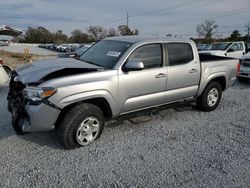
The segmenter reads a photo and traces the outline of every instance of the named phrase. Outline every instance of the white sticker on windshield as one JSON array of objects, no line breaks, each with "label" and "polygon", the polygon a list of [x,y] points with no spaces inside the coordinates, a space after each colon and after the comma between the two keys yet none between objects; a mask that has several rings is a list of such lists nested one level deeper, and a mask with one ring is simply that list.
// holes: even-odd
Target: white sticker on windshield
[{"label": "white sticker on windshield", "polygon": [[122,52],[113,51],[109,51],[107,54],[107,56],[118,57],[121,53]]}]

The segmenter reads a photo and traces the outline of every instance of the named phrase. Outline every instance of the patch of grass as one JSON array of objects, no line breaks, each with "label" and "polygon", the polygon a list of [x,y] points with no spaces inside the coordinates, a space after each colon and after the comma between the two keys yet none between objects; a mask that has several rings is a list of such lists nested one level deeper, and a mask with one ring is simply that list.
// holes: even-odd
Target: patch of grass
[{"label": "patch of grass", "polygon": [[20,65],[33,62],[33,61],[45,59],[54,59],[56,56],[51,55],[45,56],[31,54],[27,54],[14,52],[9,52],[2,50],[0,50],[0,58],[3,60],[4,64],[10,66],[12,68],[16,68],[18,64],[19,65]]}]

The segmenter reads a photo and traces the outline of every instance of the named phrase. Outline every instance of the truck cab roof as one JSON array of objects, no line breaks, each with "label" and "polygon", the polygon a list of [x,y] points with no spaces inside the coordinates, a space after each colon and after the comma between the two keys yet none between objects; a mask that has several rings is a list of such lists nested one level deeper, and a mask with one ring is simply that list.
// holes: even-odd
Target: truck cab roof
[{"label": "truck cab roof", "polygon": [[143,42],[149,42],[158,41],[175,42],[183,42],[181,43],[185,42],[189,43],[193,41],[189,39],[182,39],[169,37],[163,36],[118,36],[116,37],[109,37],[103,40],[114,40],[126,42],[132,43]]}]

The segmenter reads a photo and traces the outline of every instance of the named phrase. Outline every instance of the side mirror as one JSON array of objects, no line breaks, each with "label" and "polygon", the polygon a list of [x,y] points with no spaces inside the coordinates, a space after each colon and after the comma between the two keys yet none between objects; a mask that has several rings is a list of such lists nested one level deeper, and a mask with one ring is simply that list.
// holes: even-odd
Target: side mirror
[{"label": "side mirror", "polygon": [[123,69],[125,72],[132,71],[136,71],[143,70],[144,68],[144,66],[143,62],[141,62],[134,60],[129,60],[126,64]]},{"label": "side mirror", "polygon": [[228,52],[234,52],[234,49],[231,48],[226,51]]}]

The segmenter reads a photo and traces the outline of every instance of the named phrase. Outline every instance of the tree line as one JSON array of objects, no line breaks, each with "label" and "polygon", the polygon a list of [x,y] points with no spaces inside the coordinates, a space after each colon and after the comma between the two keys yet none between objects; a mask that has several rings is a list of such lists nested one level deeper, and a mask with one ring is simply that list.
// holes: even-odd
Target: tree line
[{"label": "tree line", "polygon": [[128,35],[136,35],[140,34],[138,29],[133,30],[125,25],[121,25],[116,28],[118,29],[110,28],[107,29],[97,25],[95,26],[89,26],[89,27],[86,32],[84,32],[80,29],[76,29],[71,32],[71,36],[69,38],[62,30],[58,30],[55,32],[51,32],[47,29],[41,26],[37,27],[28,27],[25,33],[22,35],[14,39],[16,42],[29,43],[54,43],[58,44],[65,43],[85,43],[94,42],[102,39],[107,37],[111,37],[121,35],[121,36]]},{"label": "tree line", "polygon": [[222,42],[227,41],[233,42],[234,41],[241,41],[250,42],[250,21],[248,24],[244,25],[245,30],[247,33],[246,35],[242,35],[239,30],[233,30],[229,37],[222,38],[217,31],[217,29],[219,26],[217,25],[215,20],[211,19],[207,20],[206,20],[200,24],[197,25],[196,30],[199,37],[202,37],[198,39],[193,39],[197,41],[195,42],[210,43],[218,41]]},{"label": "tree line", "polygon": [[[121,35],[121,36],[130,35],[139,35],[139,30],[137,29],[133,30],[126,25],[119,25],[116,29],[112,28],[105,28],[101,26],[98,25],[94,26],[89,26],[85,33],[81,29],[76,29],[71,32],[71,36],[69,38],[62,30],[58,30],[55,32],[51,32],[47,29],[41,26],[37,27],[28,27],[24,34],[14,39],[14,41],[18,42],[29,43],[54,43],[58,44],[65,43],[85,43],[94,42],[102,39],[107,37],[111,37]],[[221,41],[221,42],[228,41],[241,41],[250,42],[250,22],[244,26],[247,33],[246,35],[242,35],[239,30],[233,30],[229,37],[222,38],[222,37],[217,30],[219,26],[217,25],[215,20],[209,19],[196,26],[196,31],[199,38],[191,38],[198,43],[209,43]],[[172,34],[168,34],[167,36],[172,36]]]}]

